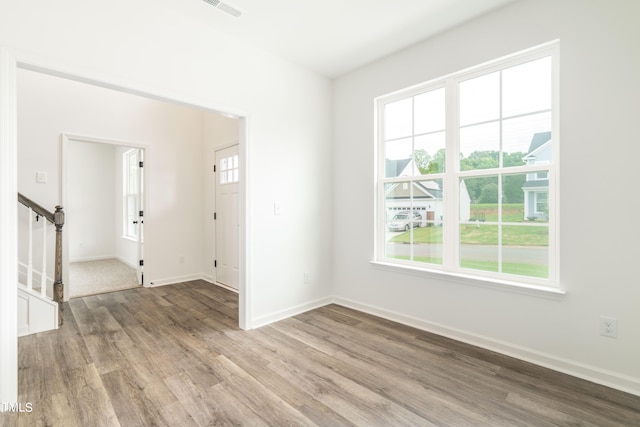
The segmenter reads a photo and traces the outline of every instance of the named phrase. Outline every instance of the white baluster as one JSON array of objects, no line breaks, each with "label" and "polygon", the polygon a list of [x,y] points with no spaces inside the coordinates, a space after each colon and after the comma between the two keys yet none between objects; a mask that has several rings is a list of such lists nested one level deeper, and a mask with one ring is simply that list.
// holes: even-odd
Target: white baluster
[{"label": "white baluster", "polygon": [[42,253],[42,262],[41,285],[41,295],[46,297],[47,291],[47,284],[46,282],[47,278],[46,271],[47,263],[46,265],[47,258],[46,253],[47,255],[47,221],[43,216],[42,220],[43,223],[42,228],[43,232]]},{"label": "white baluster", "polygon": [[32,275],[33,277],[33,213],[32,208],[29,207],[28,210],[29,215],[28,216],[29,219],[28,224],[28,254],[27,277],[27,286],[28,290],[32,290],[33,286]]}]

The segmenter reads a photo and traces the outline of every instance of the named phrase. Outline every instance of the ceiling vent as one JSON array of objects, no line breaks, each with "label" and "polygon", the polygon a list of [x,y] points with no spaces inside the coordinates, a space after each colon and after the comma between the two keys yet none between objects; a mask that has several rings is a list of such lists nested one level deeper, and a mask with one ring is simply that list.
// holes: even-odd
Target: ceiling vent
[{"label": "ceiling vent", "polygon": [[219,0],[202,0],[205,2],[225,13],[234,17],[238,18],[244,13],[240,9],[232,5],[228,2]]}]

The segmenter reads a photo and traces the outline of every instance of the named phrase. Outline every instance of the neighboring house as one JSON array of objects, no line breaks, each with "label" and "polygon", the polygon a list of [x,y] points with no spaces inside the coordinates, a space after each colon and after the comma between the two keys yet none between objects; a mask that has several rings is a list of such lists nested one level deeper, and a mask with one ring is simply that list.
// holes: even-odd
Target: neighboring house
[{"label": "neighboring house", "polygon": [[[527,174],[525,183],[522,187],[524,194],[524,219],[533,218],[548,219],[548,175],[546,171],[540,172]],[[535,165],[550,164],[552,153],[551,146],[551,132],[543,132],[534,134],[527,154],[523,159],[527,165]]]},{"label": "neighboring house", "polygon": [[[385,190],[385,212],[389,220],[398,212],[408,212],[412,210],[420,214],[422,221],[421,226],[441,225],[444,213],[443,191],[438,180],[426,180],[413,182],[413,200],[408,182],[389,185]],[[385,176],[390,177],[413,176],[413,159],[409,159],[386,160]],[[469,220],[471,200],[465,184],[461,180],[460,187],[460,220],[465,221]]]}]

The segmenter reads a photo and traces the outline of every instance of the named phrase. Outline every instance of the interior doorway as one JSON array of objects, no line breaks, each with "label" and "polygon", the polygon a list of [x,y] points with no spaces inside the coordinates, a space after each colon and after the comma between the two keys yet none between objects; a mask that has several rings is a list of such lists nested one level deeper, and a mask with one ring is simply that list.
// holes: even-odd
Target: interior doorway
[{"label": "interior doorway", "polygon": [[144,225],[144,148],[123,142],[90,137],[64,134],[63,139],[63,189],[62,194],[68,222],[65,245],[68,249],[64,270],[68,271],[67,289],[70,298],[92,295],[137,287],[144,283],[143,259]]},{"label": "interior doorway", "polygon": [[[26,116],[22,112],[18,113],[15,100],[9,95],[13,93],[24,94],[23,88],[18,89],[17,73],[29,72],[76,83],[85,84],[93,87],[111,90],[115,93],[135,96],[172,105],[183,106],[194,110],[236,120],[234,139],[238,142],[240,157],[239,216],[240,220],[239,235],[239,274],[238,283],[239,305],[238,322],[241,329],[251,328],[250,313],[251,287],[248,269],[250,254],[247,250],[248,242],[251,238],[248,225],[249,174],[246,166],[250,160],[249,120],[245,112],[236,108],[222,107],[209,101],[195,100],[191,97],[163,91],[143,83],[123,80],[116,83],[104,80],[104,75],[87,73],[85,69],[77,74],[70,73],[67,67],[50,63],[44,65],[31,57],[25,57],[18,52],[0,49],[0,64],[8,64],[0,71],[0,79],[7,90],[2,93],[0,97],[10,108],[1,111],[3,119],[14,126]],[[203,254],[203,276],[207,281],[212,275],[214,256],[208,256],[215,251],[213,240],[209,240],[205,245],[210,252]],[[6,127],[7,150],[14,153],[18,146],[15,129]],[[152,274],[158,266],[146,263],[145,286],[159,286],[166,283],[152,283]],[[205,231],[202,235],[213,235],[213,220],[205,222]],[[68,265],[68,244],[63,236],[63,250],[65,265]],[[19,169],[16,163],[13,169],[3,170],[3,175],[14,176]],[[65,205],[64,183],[60,182],[60,201]],[[203,158],[205,170],[209,170],[212,157]],[[63,283],[69,284],[68,269],[63,269]],[[91,120],[75,128],[85,128],[95,122]],[[212,211],[208,209],[201,213],[210,219]],[[67,94],[61,93],[56,99],[67,99]],[[151,230],[147,227],[146,237],[152,238]],[[153,251],[147,246],[147,257]],[[42,138],[36,138],[37,143],[42,145]],[[178,255],[173,261],[178,262],[182,259]],[[38,94],[31,86],[30,93]],[[41,128],[43,126],[32,126],[28,129]],[[51,122],[51,115],[44,115]],[[231,141],[226,134],[223,139]],[[67,289],[65,299],[70,295]],[[213,185],[213,180],[208,181],[209,185]],[[213,196],[213,190],[207,193]],[[60,165],[61,172],[65,165]],[[166,278],[173,280],[173,275]],[[148,172],[147,179],[152,176]],[[208,200],[204,205],[209,206]]]}]

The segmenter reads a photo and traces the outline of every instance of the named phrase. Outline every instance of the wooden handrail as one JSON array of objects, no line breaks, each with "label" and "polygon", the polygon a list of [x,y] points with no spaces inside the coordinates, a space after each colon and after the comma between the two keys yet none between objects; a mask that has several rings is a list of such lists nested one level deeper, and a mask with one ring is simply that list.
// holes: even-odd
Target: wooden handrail
[{"label": "wooden handrail", "polygon": [[[55,258],[55,264],[53,291],[53,300],[58,303],[58,323],[60,327],[63,323],[64,285],[62,279],[62,230],[65,220],[65,215],[62,206],[56,206],[55,212],[51,212],[20,193],[18,193],[18,201],[25,206],[30,208],[39,215],[44,217],[48,221],[55,225],[56,231]],[[43,275],[45,268],[43,265]]]},{"label": "wooden handrail", "polygon": [[31,209],[39,215],[44,217],[50,222],[54,225],[54,214],[49,211],[40,205],[18,192],[18,201],[22,204],[27,207],[31,207]]}]

